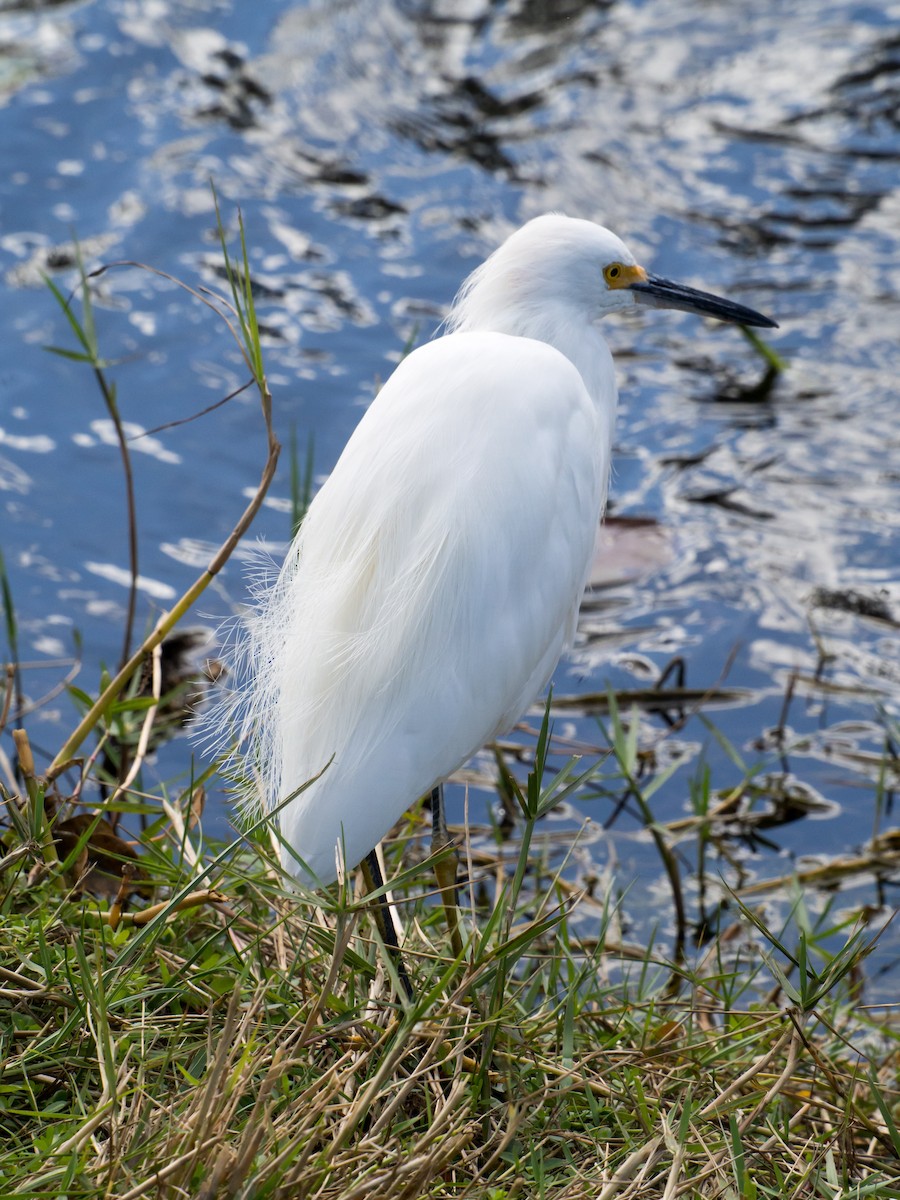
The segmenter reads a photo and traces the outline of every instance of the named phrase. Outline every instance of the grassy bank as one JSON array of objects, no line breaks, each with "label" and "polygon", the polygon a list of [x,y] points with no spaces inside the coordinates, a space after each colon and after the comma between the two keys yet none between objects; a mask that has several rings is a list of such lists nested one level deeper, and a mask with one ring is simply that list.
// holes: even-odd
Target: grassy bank
[{"label": "grassy bank", "polygon": [[[865,938],[853,938],[843,956],[818,956],[803,935],[790,946],[740,917],[689,964],[674,966],[647,949],[616,944],[603,906],[537,873],[527,845],[537,814],[523,816],[513,867],[498,854],[493,886],[466,910],[467,962],[452,964],[440,908],[422,891],[428,872],[402,869],[426,823],[415,815],[387,855],[402,878],[395,895],[407,935],[406,956],[418,999],[400,1007],[364,901],[351,890],[301,899],[284,891],[272,847],[263,834],[222,850],[200,844],[186,798],[150,824],[138,843],[142,870],[165,900],[116,913],[116,886],[99,902],[72,886],[79,865],[48,864],[35,841],[9,846],[4,864],[0,994],[0,1175],[4,1194],[36,1196],[359,1197],[892,1197],[900,1180],[896,1012],[869,1011],[857,1001]],[[594,935],[574,935],[575,913],[589,904]]]}]

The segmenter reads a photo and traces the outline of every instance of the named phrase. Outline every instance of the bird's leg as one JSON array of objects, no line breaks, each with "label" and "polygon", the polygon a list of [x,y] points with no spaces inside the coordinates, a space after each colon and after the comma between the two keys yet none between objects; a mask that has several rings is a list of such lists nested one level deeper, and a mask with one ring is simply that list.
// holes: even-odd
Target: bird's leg
[{"label": "bird's leg", "polygon": [[458,857],[456,847],[448,832],[444,812],[443,785],[439,784],[432,791],[431,797],[432,819],[432,833],[431,850],[433,855],[450,848],[452,853],[443,855],[435,865],[435,875],[440,892],[454,956],[459,957],[462,953],[462,942],[459,925],[457,893],[458,879]]},{"label": "bird's leg", "polygon": [[[397,932],[387,899],[383,894],[374,899],[374,915],[379,934],[394,965],[404,996],[397,996],[398,1000],[414,1000],[414,992],[402,958]],[[384,882],[376,852],[373,848],[361,863],[361,867],[367,891],[373,892],[383,888]]]}]

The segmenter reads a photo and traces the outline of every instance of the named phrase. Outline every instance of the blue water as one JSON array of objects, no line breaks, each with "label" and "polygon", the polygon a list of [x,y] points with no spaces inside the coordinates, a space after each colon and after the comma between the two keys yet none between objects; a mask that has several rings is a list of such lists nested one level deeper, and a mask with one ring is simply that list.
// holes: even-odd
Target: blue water
[{"label": "blue water", "polygon": [[[615,229],[653,270],[754,305],[781,323],[767,340],[791,365],[765,401],[746,400],[764,365],[738,331],[670,312],[607,323],[622,394],[611,511],[653,522],[618,536],[599,572],[578,645],[556,674],[557,695],[648,687],[675,654],[686,660],[688,686],[747,688],[745,700],[707,713],[745,762],[802,787],[818,807],[806,820],[773,820],[763,845],[734,838],[715,868],[737,885],[863,847],[872,833],[897,825],[880,759],[900,712],[898,503],[897,330],[900,323],[900,77],[897,4],[669,2],[574,3],[235,3],[114,2],[0,6],[0,311],[7,349],[0,371],[0,541],[18,614],[28,701],[52,692],[82,639],[79,685],[90,691],[120,654],[128,563],[121,469],[91,372],[44,351],[73,339],[41,276],[71,290],[73,233],[90,267],[117,260],[143,261],[192,285],[221,289],[210,179],[231,233],[243,212],[280,438],[313,439],[319,483],[407,340],[431,337],[463,276],[517,223],[550,208],[597,219]],[[132,442],[140,531],[140,629],[185,589],[233,525],[260,473],[266,447],[256,403],[249,392],[208,416]],[[155,275],[121,266],[96,282],[97,329],[132,433],[181,422],[241,385],[247,376],[226,330],[199,302]],[[586,815],[593,820],[569,873],[612,868],[623,889],[629,928],[667,925],[668,900],[654,849],[627,810],[603,833],[614,803],[602,796],[548,824],[559,857]],[[682,818],[705,763],[723,789],[742,778],[721,743],[697,717],[674,733],[648,715],[639,742],[660,760],[681,753],[686,764],[652,800],[660,821]],[[289,534],[288,455],[252,533],[278,554]],[[200,607],[210,626],[246,599],[246,544]],[[50,756],[76,716],[68,697],[56,694],[28,720],[33,742]],[[888,910],[897,892],[861,876],[837,898],[837,911]],[[593,718],[564,714],[556,728],[590,747],[603,743]],[[184,741],[165,751],[154,769],[165,779],[188,775]],[[214,797],[206,825],[222,833],[230,814]],[[483,823],[492,793],[472,791],[473,816]],[[452,817],[462,819],[462,789],[451,793]],[[768,732],[784,723],[786,755]],[[686,838],[682,855],[688,872],[697,848]],[[878,970],[893,967],[890,934]],[[490,780],[488,757],[468,777]]]}]

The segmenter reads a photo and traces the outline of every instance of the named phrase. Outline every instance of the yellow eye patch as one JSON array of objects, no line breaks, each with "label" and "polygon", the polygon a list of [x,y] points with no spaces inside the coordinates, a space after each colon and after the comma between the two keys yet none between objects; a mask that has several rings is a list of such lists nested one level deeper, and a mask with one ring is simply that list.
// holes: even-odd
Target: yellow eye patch
[{"label": "yellow eye patch", "polygon": [[614,262],[607,265],[603,270],[603,275],[608,287],[612,289],[629,287],[636,283],[647,281],[647,272],[641,267],[637,265],[629,265],[619,262]]}]

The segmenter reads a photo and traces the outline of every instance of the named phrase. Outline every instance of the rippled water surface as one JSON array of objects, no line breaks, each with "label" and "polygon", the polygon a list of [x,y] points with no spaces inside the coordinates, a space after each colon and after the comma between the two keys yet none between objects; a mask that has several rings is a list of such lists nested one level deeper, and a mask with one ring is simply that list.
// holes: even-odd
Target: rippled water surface
[{"label": "rippled water surface", "polygon": [[[556,673],[557,733],[589,747],[604,744],[588,695],[651,688],[674,657],[683,659],[686,688],[733,690],[684,723],[678,711],[643,715],[639,740],[649,762],[685,761],[652,801],[660,822],[685,818],[709,768],[714,788],[728,790],[756,765],[758,793],[739,800],[765,814],[763,824],[726,826],[712,872],[744,886],[862,851],[873,835],[895,828],[896,720],[900,707],[900,479],[896,373],[900,299],[900,6],[894,4],[669,2],[258,3],[148,0],[22,5],[0,2],[0,298],[6,350],[0,370],[0,542],[18,612],[28,700],[51,691],[81,637],[85,689],[118,657],[129,573],[122,486],[114,435],[89,372],[42,350],[71,338],[41,274],[73,287],[73,230],[89,265],[135,259],[210,288],[222,286],[209,182],[214,179],[229,227],[243,208],[281,440],[314,438],[317,479],[321,481],[406,341],[431,337],[461,279],[517,223],[550,208],[597,219],[618,231],[652,270],[752,304],[781,323],[767,340],[790,365],[770,391],[760,387],[766,365],[738,331],[669,312],[606,322],[622,391],[611,513],[576,649]],[[264,439],[255,403],[244,395],[196,423],[170,426],[240,387],[245,373],[226,332],[201,305],[158,277],[124,266],[97,281],[97,324],[130,432],[158,431],[131,442],[138,495],[142,623],[182,592],[233,524],[264,462]],[[628,929],[669,928],[669,900],[655,851],[631,808],[600,794],[544,823],[558,860],[587,816],[569,876],[615,867]],[[896,900],[897,849],[885,844],[884,879],[855,874],[836,901],[836,913],[864,904],[884,913]],[[255,530],[278,553],[289,532],[288,455]],[[75,713],[60,695],[42,707],[31,736],[52,751]],[[247,596],[237,561],[203,611],[222,615]],[[887,934],[875,971],[893,971],[897,941]],[[483,823],[491,792],[472,792],[473,819]],[[490,780],[494,761],[485,756],[469,777]],[[690,836],[680,845],[686,872],[697,860]],[[184,769],[183,744],[159,772]],[[452,794],[452,817],[462,819],[462,788]],[[821,908],[829,894],[809,888],[810,905]]]}]

